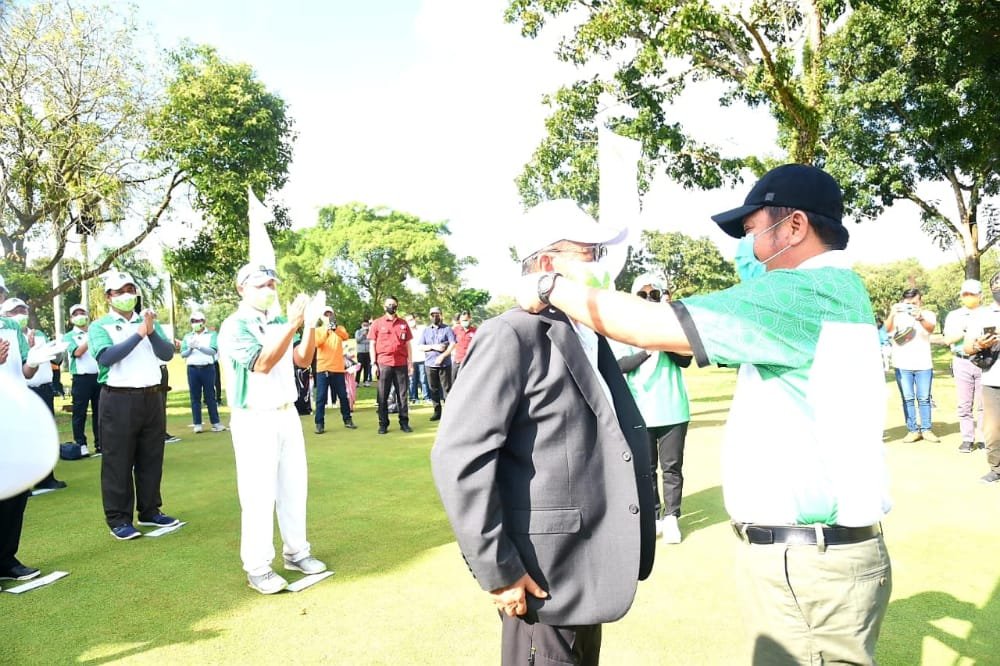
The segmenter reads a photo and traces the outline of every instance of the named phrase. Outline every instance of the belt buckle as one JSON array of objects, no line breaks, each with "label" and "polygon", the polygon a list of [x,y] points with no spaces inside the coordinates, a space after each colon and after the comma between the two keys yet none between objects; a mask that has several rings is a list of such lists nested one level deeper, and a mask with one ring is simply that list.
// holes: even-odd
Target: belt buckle
[{"label": "belt buckle", "polygon": [[749,539],[746,532],[750,524],[746,523],[739,523],[731,520],[731,527],[735,535],[742,541],[749,544]]}]

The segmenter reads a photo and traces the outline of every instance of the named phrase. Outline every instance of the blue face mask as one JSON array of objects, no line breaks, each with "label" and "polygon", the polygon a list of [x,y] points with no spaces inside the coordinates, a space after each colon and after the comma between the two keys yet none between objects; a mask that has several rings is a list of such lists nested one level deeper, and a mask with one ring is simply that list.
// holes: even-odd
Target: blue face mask
[{"label": "blue face mask", "polygon": [[[734,259],[737,272],[741,280],[745,282],[761,276],[767,271],[766,264],[787,250],[790,246],[780,250],[767,259],[762,261],[757,258],[754,252],[754,243],[757,236],[753,233],[747,233],[739,241]],[[770,226],[759,234],[762,236],[770,231],[792,216],[789,215]]]}]

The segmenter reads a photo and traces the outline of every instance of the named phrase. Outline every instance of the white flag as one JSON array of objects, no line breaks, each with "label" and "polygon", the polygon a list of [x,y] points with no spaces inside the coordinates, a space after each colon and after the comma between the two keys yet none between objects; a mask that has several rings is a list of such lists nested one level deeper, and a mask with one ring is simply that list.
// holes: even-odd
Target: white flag
[{"label": "white flag", "polygon": [[607,113],[601,113],[598,118],[599,223],[627,229],[628,233],[623,241],[609,247],[606,260],[611,276],[617,277],[625,265],[629,245],[638,245],[640,240],[638,225],[639,219],[638,163],[641,153],[640,142],[616,134],[606,127]]},{"label": "white flag", "polygon": [[247,189],[248,196],[249,248],[249,263],[259,264],[272,269],[277,269],[274,249],[265,225],[272,220],[272,214],[257,197],[249,185]]}]

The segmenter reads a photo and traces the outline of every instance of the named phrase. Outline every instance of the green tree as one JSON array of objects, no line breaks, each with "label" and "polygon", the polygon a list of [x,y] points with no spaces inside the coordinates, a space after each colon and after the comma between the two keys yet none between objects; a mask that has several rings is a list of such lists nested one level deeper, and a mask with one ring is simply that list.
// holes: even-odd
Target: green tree
[{"label": "green tree", "polygon": [[[212,47],[187,45],[169,55],[172,74],[166,88],[166,102],[151,116],[150,129],[153,142],[149,157],[176,165],[176,172],[192,187],[194,207],[207,222],[195,238],[166,253],[166,262],[174,276],[194,299],[233,300],[233,279],[240,266],[248,260],[247,186],[252,187],[259,198],[285,185],[295,134],[283,100],[260,83],[250,65],[224,61]],[[286,210],[276,206],[271,231],[276,232],[289,227]]]},{"label": "green tree", "polygon": [[[930,283],[927,272],[917,259],[911,258],[884,264],[856,264],[854,269],[862,279],[870,296],[875,316],[884,320],[893,304],[900,302],[904,291],[915,288],[926,294]],[[955,283],[954,288],[957,289],[960,283]]]},{"label": "green tree", "polygon": [[665,276],[674,299],[696,294],[717,291],[734,285],[738,280],[733,263],[723,258],[715,244],[708,237],[692,238],[680,232],[643,231],[642,236],[647,258],[644,269],[657,271]]},{"label": "green tree", "polygon": [[[859,4],[829,48],[834,76],[832,114],[837,119],[826,127],[830,158],[827,167],[839,178],[857,214],[874,218],[895,201],[911,201],[919,209],[922,229],[944,249],[956,244],[963,250],[965,277],[980,278],[980,256],[1000,238],[1000,217],[994,200],[1000,190],[1000,95],[1000,5],[993,0],[884,0]],[[921,195],[917,190],[924,181],[946,184],[953,207]]]},{"label": "green tree", "polygon": [[400,299],[400,312],[426,313],[432,305],[452,304],[461,292],[461,269],[476,263],[471,257],[457,258],[447,247],[443,239],[450,233],[446,223],[424,221],[413,215],[381,207],[373,208],[357,202],[340,206],[328,206],[320,209],[318,225],[298,232],[290,232],[277,249],[279,274],[286,277],[281,287],[282,296],[288,298],[294,292],[322,288],[327,291],[330,304],[338,310],[340,320],[353,323],[363,318],[380,315],[385,297],[393,295]]},{"label": "green tree", "polygon": [[445,308],[446,313],[454,314],[458,314],[464,311],[469,311],[474,321],[480,322],[487,318],[488,306],[491,300],[489,291],[472,288],[462,288],[457,291],[450,301],[450,308]]},{"label": "green tree", "polygon": [[523,199],[529,204],[538,198],[571,197],[585,204],[597,201],[596,132],[599,98],[603,92],[630,110],[608,120],[618,133],[642,141],[643,179],[657,169],[687,187],[711,188],[738,179],[739,170],[747,165],[760,173],[767,165],[759,156],[726,155],[717,147],[700,141],[669,116],[670,106],[693,82],[709,79],[721,82],[726,88],[719,105],[726,106],[738,101],[753,106],[765,106],[778,124],[780,145],[792,162],[815,163],[822,154],[820,139],[829,88],[824,44],[847,7],[841,0],[754,0],[737,5],[699,0],[511,0],[506,13],[507,21],[520,24],[524,36],[535,37],[550,18],[569,13],[575,18],[572,33],[561,40],[556,56],[582,67],[601,63],[600,68],[610,73],[579,80],[544,100],[555,109],[546,123],[547,135],[517,182]]}]

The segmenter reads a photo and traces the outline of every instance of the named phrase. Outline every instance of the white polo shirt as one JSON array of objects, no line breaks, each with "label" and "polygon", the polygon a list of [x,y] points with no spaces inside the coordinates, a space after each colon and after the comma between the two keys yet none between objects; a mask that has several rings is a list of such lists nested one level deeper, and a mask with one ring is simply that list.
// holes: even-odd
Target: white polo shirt
[{"label": "white polo shirt", "polygon": [[[160,365],[164,363],[156,356],[148,336],[143,338],[125,358],[109,367],[99,363],[98,383],[117,388],[143,388],[160,385],[161,381]],[[135,334],[144,317],[138,314],[133,314],[132,319],[128,320],[113,311],[94,321],[89,328],[89,347],[95,358],[99,358],[103,350],[122,342]],[[154,331],[164,339],[168,339],[159,324],[154,322]]]},{"label": "white polo shirt", "polygon": [[99,370],[97,362],[93,356],[89,347],[85,352],[78,357],[74,354],[80,345],[87,341],[88,337],[88,332],[81,328],[75,327],[63,336],[63,340],[67,343],[67,354],[70,360],[69,366],[71,374],[75,375],[92,374],[98,374]]}]

